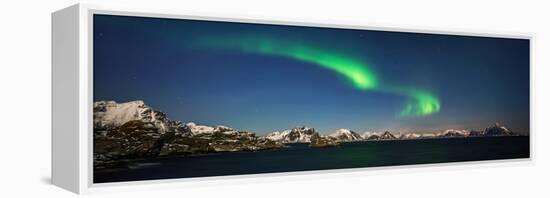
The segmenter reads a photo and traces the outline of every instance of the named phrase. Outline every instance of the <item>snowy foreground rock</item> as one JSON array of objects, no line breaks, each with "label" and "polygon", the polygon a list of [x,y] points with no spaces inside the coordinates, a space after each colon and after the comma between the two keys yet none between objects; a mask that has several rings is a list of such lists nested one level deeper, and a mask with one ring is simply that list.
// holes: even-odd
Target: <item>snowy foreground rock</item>
[{"label": "snowy foreground rock", "polygon": [[473,137],[490,136],[506,136],[517,135],[505,127],[497,124],[482,131],[448,129],[437,133],[408,133],[395,135],[388,131],[382,133],[372,132],[367,132],[362,135],[348,129],[339,129],[327,136],[322,135],[312,127],[298,127],[281,131],[273,132],[263,137],[251,132],[241,131],[225,126],[209,126],[199,125],[193,122],[185,123],[168,119],[164,113],[154,110],[142,101],[135,101],[123,103],[117,103],[113,101],[99,101],[94,103],[94,166],[98,168],[111,165],[119,161],[149,158],[179,156],[183,156],[221,152],[254,151],[285,148],[286,144],[299,143],[305,143],[314,148],[320,148],[337,146],[341,142],[403,140],[416,139]]}]

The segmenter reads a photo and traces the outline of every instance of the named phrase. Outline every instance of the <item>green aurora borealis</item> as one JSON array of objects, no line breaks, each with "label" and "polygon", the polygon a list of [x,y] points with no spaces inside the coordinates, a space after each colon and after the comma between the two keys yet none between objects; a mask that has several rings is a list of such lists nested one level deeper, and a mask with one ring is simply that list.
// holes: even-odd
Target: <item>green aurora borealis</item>
[{"label": "green aurora borealis", "polygon": [[338,52],[319,48],[308,44],[297,42],[290,42],[285,39],[280,39],[272,37],[260,37],[256,36],[250,37],[241,36],[239,37],[226,37],[222,39],[211,37],[207,37],[197,40],[198,47],[227,50],[239,50],[246,53],[250,53],[283,57],[314,64],[328,70],[333,71],[345,77],[351,84],[355,88],[362,91],[371,91],[402,96],[407,98],[407,102],[403,105],[403,110],[396,114],[401,117],[415,117],[431,115],[440,111],[441,106],[439,98],[434,94],[429,91],[408,86],[403,86],[386,83],[381,79],[381,76],[375,73],[371,65],[366,64],[364,60],[347,54],[343,54]]}]

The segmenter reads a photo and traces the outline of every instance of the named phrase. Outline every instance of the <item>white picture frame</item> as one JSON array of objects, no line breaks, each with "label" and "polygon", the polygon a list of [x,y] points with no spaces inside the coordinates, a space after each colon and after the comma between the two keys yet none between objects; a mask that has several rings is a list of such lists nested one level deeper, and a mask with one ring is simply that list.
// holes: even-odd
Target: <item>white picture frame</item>
[{"label": "white picture frame", "polygon": [[[532,77],[533,43],[534,35],[526,33],[516,33],[504,34],[489,32],[473,32],[458,30],[425,30],[391,27],[380,27],[358,26],[339,24],[327,24],[317,21],[305,21],[275,20],[245,16],[228,16],[207,14],[187,13],[175,11],[160,11],[137,9],[118,8],[85,4],[77,4],[53,13],[52,18],[52,184],[78,194],[138,188],[145,188],[143,184],[148,187],[155,188],[169,188],[191,187],[197,185],[207,185],[207,183],[252,182],[268,179],[275,180],[283,180],[280,176],[293,177],[302,177],[322,173],[339,173],[388,169],[408,169],[422,167],[468,165],[464,167],[475,167],[490,166],[507,162],[516,162],[520,164],[531,164],[534,156],[533,148],[535,132],[533,128],[533,119],[530,120],[530,158],[522,159],[499,160],[472,162],[457,162],[441,164],[415,165],[381,167],[297,172],[273,173],[231,176],[221,176],[202,178],[190,178],[94,184],[92,179],[93,117],[93,71],[92,36],[93,14],[105,14],[182,19],[197,19],[213,21],[239,22],[337,28],[421,33],[508,38],[530,39],[530,68]],[[531,90],[530,113],[532,118],[533,112],[533,100]]]}]

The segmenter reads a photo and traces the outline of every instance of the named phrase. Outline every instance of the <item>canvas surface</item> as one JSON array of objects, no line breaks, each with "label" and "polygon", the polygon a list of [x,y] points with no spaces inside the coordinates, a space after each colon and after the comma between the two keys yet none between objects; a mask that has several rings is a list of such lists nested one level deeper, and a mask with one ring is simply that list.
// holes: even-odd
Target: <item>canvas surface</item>
[{"label": "canvas surface", "polygon": [[309,27],[102,15],[95,15],[93,27],[94,127],[94,183],[298,171],[503,159],[529,158],[529,39],[516,39]]}]

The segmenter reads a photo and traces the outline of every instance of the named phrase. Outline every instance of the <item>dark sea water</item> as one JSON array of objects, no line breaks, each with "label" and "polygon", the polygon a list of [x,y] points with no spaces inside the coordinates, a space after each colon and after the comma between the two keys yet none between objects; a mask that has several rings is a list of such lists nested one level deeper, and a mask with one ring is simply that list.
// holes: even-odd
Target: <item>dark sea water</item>
[{"label": "dark sea water", "polygon": [[208,155],[145,160],[127,163],[127,168],[118,168],[94,170],[94,183],[180,178],[265,173],[314,170],[386,166],[469,161],[525,158],[529,158],[529,137],[489,137],[438,139],[356,142],[344,143],[337,147],[325,148],[309,148],[307,144],[293,144],[287,149],[253,152],[218,153]]}]

